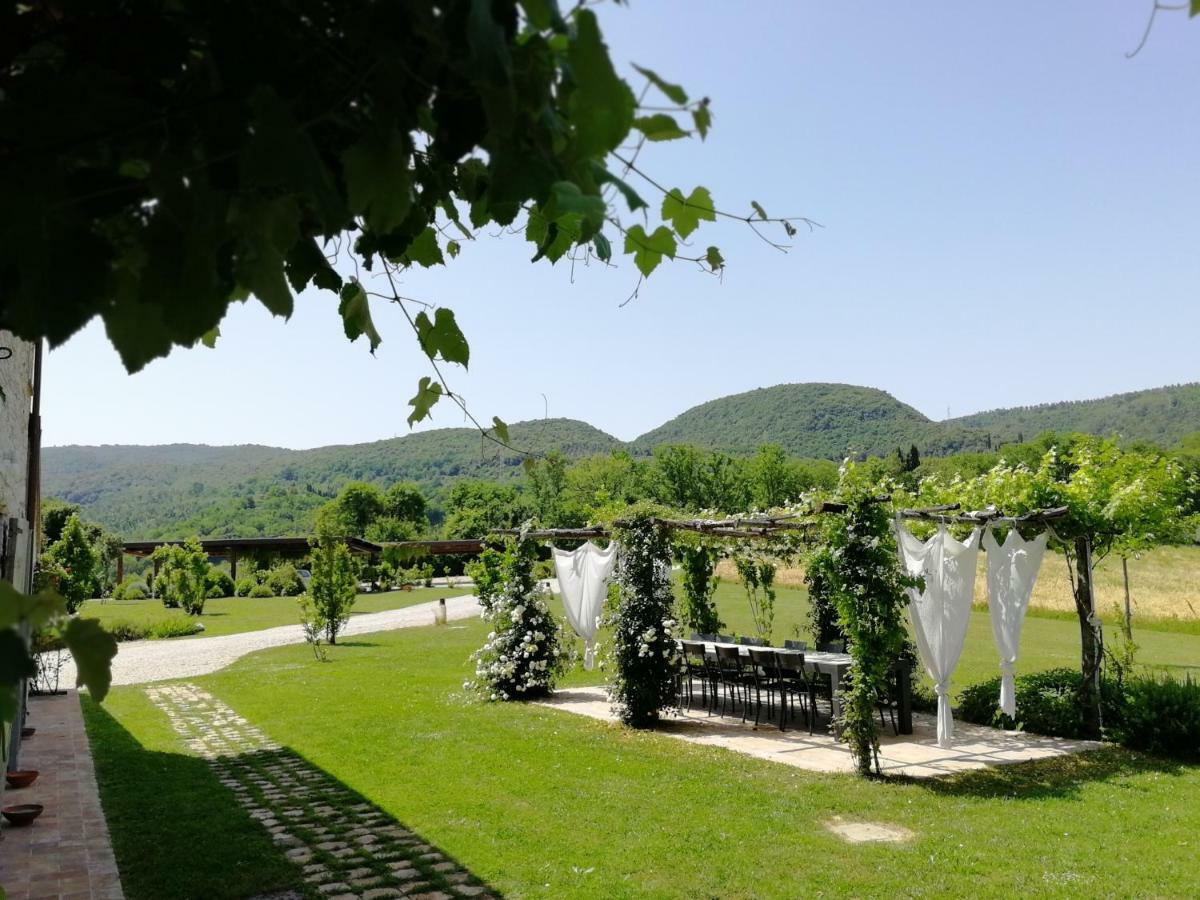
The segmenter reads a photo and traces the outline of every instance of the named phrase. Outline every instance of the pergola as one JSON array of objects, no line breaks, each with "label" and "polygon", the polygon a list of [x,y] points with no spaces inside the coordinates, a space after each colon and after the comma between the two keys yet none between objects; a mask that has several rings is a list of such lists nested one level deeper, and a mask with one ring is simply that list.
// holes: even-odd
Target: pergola
[{"label": "pergola", "polygon": [[[204,540],[200,541],[201,549],[211,558],[229,559],[232,578],[237,579],[237,563],[239,555],[250,553],[265,553],[294,558],[306,556],[311,550],[310,538],[305,537],[276,537],[272,538],[225,538]],[[117,583],[123,579],[125,554],[140,557],[150,556],[159,546],[181,546],[186,542],[181,540],[125,541],[117,566]],[[347,546],[352,553],[370,556],[380,553],[381,545],[358,538],[350,537],[344,539]]]}]

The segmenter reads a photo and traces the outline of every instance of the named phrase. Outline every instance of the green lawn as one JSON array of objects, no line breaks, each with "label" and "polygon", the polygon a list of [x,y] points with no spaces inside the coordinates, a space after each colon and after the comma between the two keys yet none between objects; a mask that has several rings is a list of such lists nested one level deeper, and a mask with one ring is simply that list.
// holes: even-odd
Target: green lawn
[{"label": "green lawn", "polygon": [[[271,597],[267,598],[226,598],[207,601],[204,613],[199,619],[206,629],[198,636],[218,636],[298,623],[297,599],[293,597]],[[157,598],[132,601],[86,601],[80,613],[81,617],[98,619],[103,623],[118,621],[145,624],[167,619],[188,619],[181,609],[166,609]],[[470,588],[419,587],[410,592],[398,591],[358,595],[353,611],[354,615],[383,611],[470,593]]]},{"label": "green lawn", "polygon": [[[332,662],[320,665],[303,645],[279,648],[247,656],[225,671],[195,680],[297,754],[363,796],[510,897],[792,897],[814,892],[826,896],[1193,895],[1200,873],[1195,847],[1200,827],[1200,771],[1113,748],[1082,757],[967,774],[936,782],[866,781],[849,776],[818,775],[529,705],[470,703],[462,694],[468,654],[484,640],[487,624],[475,621],[454,627],[411,629],[374,635],[332,651]],[[186,755],[160,712],[138,687],[121,687],[99,709],[87,703],[89,729],[98,748],[98,774],[128,898],[230,897],[298,885],[294,871],[279,866],[278,852],[258,838],[228,792]],[[847,845],[823,826],[833,817],[906,826],[915,837],[902,845]]]}]

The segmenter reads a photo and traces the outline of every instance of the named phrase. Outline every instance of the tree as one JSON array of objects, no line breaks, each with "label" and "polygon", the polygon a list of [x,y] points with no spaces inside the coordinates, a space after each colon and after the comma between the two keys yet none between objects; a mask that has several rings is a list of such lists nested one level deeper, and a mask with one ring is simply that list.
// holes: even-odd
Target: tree
[{"label": "tree", "polygon": [[492,529],[515,528],[528,517],[530,511],[512,486],[492,482],[476,480],[457,481],[450,492],[447,502],[448,515],[445,524],[446,537],[454,539],[468,539],[485,537]]},{"label": "tree", "polygon": [[160,566],[154,581],[155,589],[166,608],[180,607],[190,616],[198,616],[202,614],[208,594],[208,576],[211,567],[198,539],[193,537],[181,545],[162,545],[156,548],[151,558]]},{"label": "tree", "polygon": [[524,466],[529,492],[532,497],[533,510],[541,524],[552,527],[566,527],[567,523],[561,521],[561,499],[566,483],[567,459],[560,451],[552,450],[542,459],[529,458],[525,461]]},{"label": "tree", "polygon": [[349,620],[357,592],[357,574],[354,561],[346,544],[331,533],[325,531],[313,542],[311,554],[311,574],[307,594],[302,599],[304,604],[310,604],[314,615],[314,624],[330,645],[336,644],[336,637]]},{"label": "tree", "polygon": [[794,472],[782,447],[776,444],[762,445],[750,463],[751,488],[755,505],[761,510],[768,510],[782,506],[793,500],[799,492],[794,477]]},{"label": "tree", "polygon": [[72,512],[66,520],[59,539],[48,551],[50,558],[61,567],[58,589],[66,602],[68,614],[74,614],[86,600],[96,596],[99,589],[97,554],[78,515]]},{"label": "tree", "polygon": [[342,537],[363,537],[371,524],[383,514],[386,507],[384,495],[377,485],[353,480],[342,487],[337,497],[321,509],[318,514],[318,528],[337,534]]},{"label": "tree", "polygon": [[[642,67],[636,73],[661,95],[648,110],[615,70],[592,8],[577,3],[563,16],[553,2],[506,0],[331,5],[314,0],[233,6],[196,0],[137,7],[109,1],[79,6],[16,4],[0,11],[0,192],[7,212],[0,224],[0,328],[58,345],[97,315],[130,372],[176,347],[215,342],[228,305],[255,295],[274,315],[289,317],[296,293],[311,285],[336,297],[347,337],[380,344],[368,297],[400,304],[432,369],[410,401],[412,424],[446,396],[466,408],[444,379],[439,363],[469,364],[469,346],[450,309],[419,307],[397,292],[395,276],[403,267],[445,265],[488,228],[522,228],[537,260],[594,257],[606,263],[623,253],[638,273],[638,284],[665,260],[689,260],[717,274],[725,263],[717,247],[686,252],[699,225],[722,216],[795,234],[792,220],[772,219],[757,202],[744,215],[719,212],[707,188],[660,185],[618,148],[637,140],[663,141],[707,134],[712,121],[708,98],[692,102],[683,88]],[[615,172],[637,175],[655,195],[652,206]],[[505,423],[495,418],[487,433],[506,441]],[[638,222],[622,220],[618,197]]]},{"label": "tree", "polygon": [[384,515],[402,522],[410,523],[422,529],[428,524],[426,499],[417,485],[411,482],[400,482],[390,486],[384,493],[383,498]]}]

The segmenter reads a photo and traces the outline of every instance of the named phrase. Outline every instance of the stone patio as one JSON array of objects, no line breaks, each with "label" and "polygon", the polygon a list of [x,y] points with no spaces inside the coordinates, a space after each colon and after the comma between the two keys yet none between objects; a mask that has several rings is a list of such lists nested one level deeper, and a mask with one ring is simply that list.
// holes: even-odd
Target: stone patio
[{"label": "stone patio", "polygon": [[30,827],[12,828],[5,823],[0,831],[0,893],[13,900],[32,898],[59,898],[63,900],[121,900],[124,896],[104,816],[101,809],[92,760],[77,694],[73,691],[66,694],[32,697],[28,725],[36,727],[36,734],[22,743],[20,768],[40,770],[39,779],[28,788],[4,791],[3,805],[40,803],[46,810]]},{"label": "stone patio", "polygon": [[[956,722],[953,746],[947,750],[937,747],[935,717],[913,713],[913,734],[895,736],[889,727],[881,731],[880,765],[884,774],[925,778],[1094,750],[1102,746],[1096,742],[1051,738]],[[664,719],[657,732],[698,745],[720,747],[763,759],[816,772],[853,772],[855,767],[848,747],[826,733],[809,734],[801,720],[782,732],[771,722],[756,727],[737,718],[710,716],[705,710],[697,709]],[[602,686],[557,691],[539,704],[606,722],[617,722]]]}]

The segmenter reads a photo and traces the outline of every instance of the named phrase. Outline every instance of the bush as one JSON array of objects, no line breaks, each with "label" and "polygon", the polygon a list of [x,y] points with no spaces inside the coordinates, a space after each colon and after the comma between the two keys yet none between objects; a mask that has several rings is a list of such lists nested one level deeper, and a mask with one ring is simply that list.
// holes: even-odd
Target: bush
[{"label": "bush", "polygon": [[[1015,720],[1002,713],[999,708],[1000,675],[962,690],[956,715],[964,721],[1011,730],[1018,729],[1038,734],[1075,739],[1084,737],[1085,731],[1081,706],[1078,699],[1082,676],[1079,671],[1063,668],[1058,668],[1016,677],[1015,681],[1017,713]],[[1106,679],[1102,684],[1102,711],[1105,721],[1116,721],[1120,714],[1120,688],[1114,680]]]},{"label": "bush", "polygon": [[155,639],[163,639],[193,635],[203,631],[204,627],[201,623],[192,619],[171,618],[151,623],[148,629],[148,637]]},{"label": "bush", "polygon": [[215,599],[231,597],[235,594],[236,586],[231,576],[223,570],[211,567],[206,577],[206,596],[210,599]]},{"label": "bush", "polygon": [[146,598],[149,592],[145,584],[133,576],[128,576],[114,588],[112,597],[115,601],[138,600]]},{"label": "bush", "polygon": [[304,585],[298,574],[296,567],[290,563],[281,563],[270,570],[263,582],[270,588],[272,595],[279,596],[298,596],[304,592]]},{"label": "bush", "polygon": [[150,635],[149,627],[143,624],[119,620],[104,623],[104,630],[110,634],[118,642],[126,642],[147,639]]},{"label": "bush", "polygon": [[1125,680],[1120,714],[1109,727],[1109,737],[1126,746],[1143,751],[1186,759],[1200,759],[1200,681],[1193,681],[1190,676],[1182,682],[1167,677],[1135,676]]},{"label": "bush", "polygon": [[266,598],[276,596],[273,590],[266,584],[254,583],[249,589],[247,596],[251,598]]},{"label": "bush", "polygon": [[212,567],[197,538],[192,538],[182,545],[161,545],[153,552],[152,559],[161,564],[156,582],[158,593],[165,607],[181,607],[188,615],[197,616],[202,614],[207,595],[206,579]]},{"label": "bush", "polygon": [[336,644],[336,636],[349,620],[357,594],[357,567],[346,544],[324,532],[313,546],[311,557],[312,566],[308,592],[301,604],[302,623],[306,623],[306,635],[311,627],[314,633],[323,632],[325,640],[330,644]]},{"label": "bush", "polygon": [[235,584],[235,591],[234,595],[237,597],[248,597],[253,589],[259,584],[253,576],[246,575],[238,578]]}]

